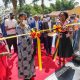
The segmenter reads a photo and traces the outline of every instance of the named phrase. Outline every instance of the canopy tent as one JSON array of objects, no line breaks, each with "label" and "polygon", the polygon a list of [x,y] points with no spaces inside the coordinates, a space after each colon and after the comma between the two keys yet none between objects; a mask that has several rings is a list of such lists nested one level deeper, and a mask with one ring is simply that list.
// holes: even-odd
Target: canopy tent
[{"label": "canopy tent", "polygon": [[[76,7],[74,9],[70,10],[63,11],[66,12],[70,15],[73,14],[75,14],[80,15],[80,6]],[[49,14],[49,15],[53,17],[54,17],[58,16],[61,11],[54,11]]]},{"label": "canopy tent", "polygon": [[76,7],[68,12],[70,14],[68,15],[75,14],[80,15],[80,6]]},{"label": "canopy tent", "polygon": [[54,11],[49,14],[49,15],[53,17],[55,17],[59,15],[60,11]]}]

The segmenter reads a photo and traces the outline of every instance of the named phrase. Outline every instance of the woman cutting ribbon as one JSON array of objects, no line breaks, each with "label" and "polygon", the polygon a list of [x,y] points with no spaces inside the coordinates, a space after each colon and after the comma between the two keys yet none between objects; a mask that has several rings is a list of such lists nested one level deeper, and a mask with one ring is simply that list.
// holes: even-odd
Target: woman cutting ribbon
[{"label": "woman cutting ribbon", "polygon": [[58,34],[59,42],[57,47],[58,53],[57,51],[59,58],[59,63],[61,66],[61,57],[63,59],[63,63],[65,66],[65,58],[71,57],[73,53],[72,43],[71,43],[69,31],[67,27],[66,28],[66,24],[68,24],[67,20],[68,16],[68,13],[64,12],[61,12],[59,15],[59,19],[60,21],[57,25],[61,26],[61,31],[60,29]]}]

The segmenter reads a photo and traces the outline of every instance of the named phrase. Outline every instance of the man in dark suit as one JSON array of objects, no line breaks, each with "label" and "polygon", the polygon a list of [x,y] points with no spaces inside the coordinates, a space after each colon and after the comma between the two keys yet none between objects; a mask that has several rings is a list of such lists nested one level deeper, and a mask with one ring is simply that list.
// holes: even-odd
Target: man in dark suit
[{"label": "man in dark suit", "polygon": [[41,30],[42,28],[42,22],[43,21],[39,20],[39,16],[35,15],[33,20],[31,17],[30,19],[32,20],[29,24],[30,28],[36,28],[37,30]]},{"label": "man in dark suit", "polygon": [[44,41],[44,46],[46,50],[46,55],[50,55],[49,54],[51,55],[51,49],[52,41],[52,37],[47,35],[49,34],[47,33],[52,32],[53,26],[53,22],[52,22],[50,17],[46,17],[45,19],[44,17],[43,26],[42,24],[42,29],[50,29],[50,30],[43,33]]}]

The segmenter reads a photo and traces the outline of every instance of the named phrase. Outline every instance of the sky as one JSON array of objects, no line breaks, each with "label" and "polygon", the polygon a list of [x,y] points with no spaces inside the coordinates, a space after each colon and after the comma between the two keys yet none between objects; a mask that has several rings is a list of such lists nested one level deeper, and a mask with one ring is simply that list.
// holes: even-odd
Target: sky
[{"label": "sky", "polygon": [[[56,1],[54,0],[50,1],[46,0],[43,0],[46,2],[44,4],[47,6],[49,6],[49,3],[54,3]],[[33,1],[31,0],[26,0],[27,3],[31,3]],[[4,5],[3,4],[2,0],[0,0],[0,5]],[[80,0],[76,0],[74,1],[79,2],[79,6],[80,4]],[[41,1],[41,0],[37,3],[40,5]]]}]

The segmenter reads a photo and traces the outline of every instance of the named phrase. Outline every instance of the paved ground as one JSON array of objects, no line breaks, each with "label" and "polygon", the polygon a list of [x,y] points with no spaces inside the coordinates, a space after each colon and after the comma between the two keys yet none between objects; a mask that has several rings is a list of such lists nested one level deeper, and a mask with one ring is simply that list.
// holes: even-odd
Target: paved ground
[{"label": "paved ground", "polygon": [[80,65],[77,65],[72,62],[68,62],[65,66],[67,67],[64,67],[56,72],[52,74],[44,80],[80,80]]}]

